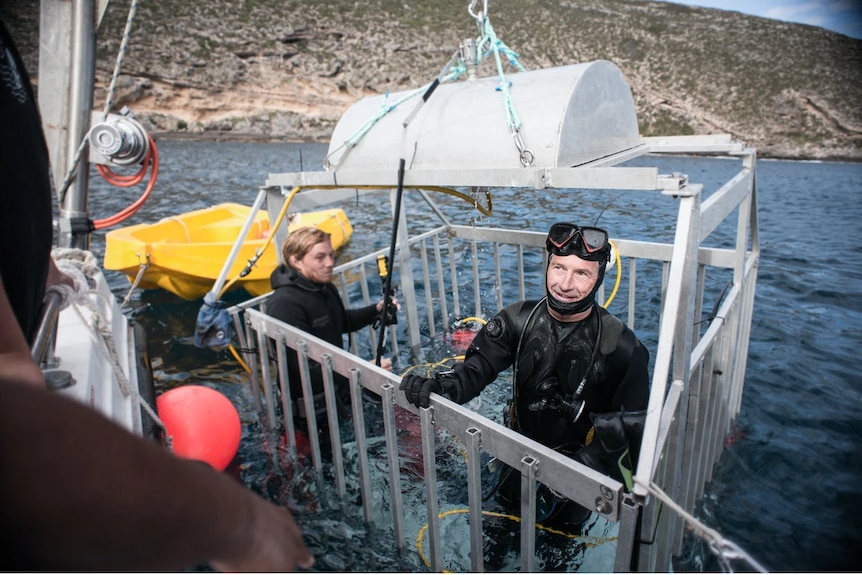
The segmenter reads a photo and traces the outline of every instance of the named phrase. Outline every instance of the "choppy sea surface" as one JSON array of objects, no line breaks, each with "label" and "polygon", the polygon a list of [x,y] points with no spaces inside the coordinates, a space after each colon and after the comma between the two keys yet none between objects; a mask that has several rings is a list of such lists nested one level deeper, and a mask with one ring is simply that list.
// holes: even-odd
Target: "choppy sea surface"
[{"label": "choppy sea surface", "polygon": [[[695,512],[700,520],[734,542],[770,571],[862,570],[859,548],[862,543],[862,378],[858,375],[862,333],[862,164],[758,160],[757,178],[761,255],[744,396],[735,429]],[[243,439],[237,459],[228,470],[251,488],[294,510],[317,561],[316,569],[327,571],[420,571],[428,568],[411,541],[405,553],[396,553],[385,526],[368,527],[357,517],[321,512],[341,505],[311,477],[287,477],[277,464],[278,443],[266,431],[263,416],[255,412],[243,371],[228,353],[194,347],[192,339],[199,302],[186,302],[164,291],[133,292],[130,311],[146,326],[158,394],[179,385],[204,384],[225,393],[237,406],[243,422]],[[325,145],[159,141],[161,165],[157,186],[143,209],[121,225],[146,222],[230,200],[250,205],[269,173],[318,170],[326,150]],[[545,230],[555,220],[592,221],[602,212],[602,222],[614,236],[672,241],[673,211],[660,215],[641,195],[616,197],[606,212],[606,195],[572,204],[563,193],[539,197],[525,194],[494,197],[494,217],[483,219],[481,225]],[[338,258],[351,258],[388,245],[391,213],[388,201],[358,199],[345,207],[356,232]],[[682,172],[711,192],[739,170],[739,160],[687,157],[639,158],[637,164],[655,163],[662,173]],[[93,170],[90,203],[93,218],[107,217],[134,201],[140,190],[119,190],[104,184]],[[674,569],[718,571],[718,563],[700,540],[690,537]],[[123,299],[129,290],[129,280],[115,272],[107,272],[114,294]],[[476,217],[464,206],[447,208],[447,214],[463,223]],[[96,232],[90,248],[100,257],[104,254],[104,232]],[[469,562],[451,566],[456,570],[469,570]],[[582,570],[605,570],[602,566],[583,565]],[[408,210],[407,217],[422,217],[421,212]]]}]

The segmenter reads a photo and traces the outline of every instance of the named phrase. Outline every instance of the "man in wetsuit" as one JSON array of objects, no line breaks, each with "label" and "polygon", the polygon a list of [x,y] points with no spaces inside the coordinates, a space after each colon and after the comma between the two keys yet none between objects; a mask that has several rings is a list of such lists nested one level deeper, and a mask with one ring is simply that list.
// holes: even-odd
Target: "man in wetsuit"
[{"label": "man in wetsuit", "polygon": [[[408,374],[399,385],[408,401],[420,407],[428,407],[430,393],[436,393],[462,404],[477,396],[502,371],[513,365],[513,395],[506,419],[510,427],[539,442],[623,482],[634,467],[649,393],[648,352],[633,332],[617,318],[596,304],[595,296],[603,280],[611,251],[606,230],[559,222],[551,227],[546,242],[548,255],[545,299],[515,303],[502,310],[480,330],[465,355],[465,360],[449,371],[430,379]],[[540,502],[547,498],[542,523],[573,529],[588,519],[590,511],[545,489],[538,494]],[[507,468],[501,479],[499,496],[508,507],[517,508],[520,476]],[[616,462],[629,450],[628,457],[623,457],[624,469]]]},{"label": "man in wetsuit", "polygon": [[[379,320],[386,301],[382,300],[376,304],[354,309],[346,309],[332,281],[334,254],[329,234],[315,227],[309,226],[290,232],[282,247],[283,262],[271,273],[271,284],[274,291],[265,304],[267,314],[313,335],[339,348],[344,348],[343,335],[358,330]],[[302,425],[306,417],[301,384],[299,363],[296,352],[288,350],[288,371],[291,398]],[[325,413],[321,364],[309,362],[315,409],[319,417]],[[336,391],[342,410],[349,402],[347,380],[336,373]],[[392,363],[390,358],[381,358],[380,367],[391,371]],[[391,307],[400,308],[396,298],[391,298]]]}]

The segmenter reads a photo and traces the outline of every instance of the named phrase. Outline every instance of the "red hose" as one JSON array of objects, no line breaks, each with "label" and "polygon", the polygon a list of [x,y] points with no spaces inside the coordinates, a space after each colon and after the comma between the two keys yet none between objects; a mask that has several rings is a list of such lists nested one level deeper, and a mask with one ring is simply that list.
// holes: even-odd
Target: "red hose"
[{"label": "red hose", "polygon": [[115,225],[123,221],[138,211],[149,197],[155,185],[158,176],[159,158],[157,147],[151,136],[147,135],[149,143],[149,150],[142,163],[142,167],[136,174],[129,176],[118,175],[104,165],[98,165],[97,170],[108,183],[120,187],[130,187],[138,184],[143,180],[148,170],[150,170],[150,178],[142,195],[132,204],[113,215],[93,222],[94,229],[99,230]]}]

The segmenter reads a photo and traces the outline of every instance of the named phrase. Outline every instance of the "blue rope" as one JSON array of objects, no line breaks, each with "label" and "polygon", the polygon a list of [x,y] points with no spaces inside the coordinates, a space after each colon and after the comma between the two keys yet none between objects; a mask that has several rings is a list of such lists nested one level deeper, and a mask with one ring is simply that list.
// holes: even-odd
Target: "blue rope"
[{"label": "blue rope", "polygon": [[389,97],[389,92],[385,94],[383,103],[377,113],[358,129],[356,133],[345,142],[346,146],[351,147],[355,146],[361,139],[371,128],[374,124],[402,103],[411,99],[422,93],[426,86],[407,94],[398,100],[390,104],[386,103]]},{"label": "blue rope", "polygon": [[[508,130],[513,133],[523,158],[524,151],[519,137],[520,120],[512,100],[509,88],[510,82],[506,79],[500,54],[505,56],[511,66],[520,71],[527,70],[520,62],[519,54],[507,46],[495,33],[488,17],[482,19],[476,18],[480,34],[477,42],[476,59],[475,65],[479,65],[483,59],[493,53],[500,82],[498,89],[502,92]],[[387,104],[389,93],[385,95],[383,103],[375,115],[370,118],[352,135],[324,159],[324,166],[337,169],[351,149],[356,146],[378,121],[405,102],[424,92],[432,84],[430,83],[405,95],[397,101]],[[437,76],[440,83],[453,82],[467,74],[467,64],[456,54]],[[343,148],[347,149],[339,160],[333,165],[330,158]]]},{"label": "blue rope", "polygon": [[[420,88],[407,93],[398,100],[387,104],[389,93],[385,94],[383,103],[376,113],[370,118],[351,136],[324,158],[324,167],[337,169],[351,149],[356,146],[378,121],[405,102],[423,93],[431,86],[432,82]],[[439,76],[440,83],[455,81],[467,72],[467,66],[459,59],[454,57],[448,64],[444,66]],[[342,147],[347,149],[335,164],[331,163],[331,159]]]},{"label": "blue rope", "polygon": [[518,131],[520,127],[520,119],[514,107],[509,89],[509,83],[506,79],[500,56],[501,52],[506,56],[510,64],[520,71],[526,71],[519,59],[519,55],[502,42],[494,31],[489,19],[485,18],[480,28],[483,33],[478,42],[477,59],[482,60],[480,55],[484,45],[488,45],[484,58],[493,52],[500,82],[499,89],[503,95],[504,105],[507,117],[507,127],[514,132]]}]

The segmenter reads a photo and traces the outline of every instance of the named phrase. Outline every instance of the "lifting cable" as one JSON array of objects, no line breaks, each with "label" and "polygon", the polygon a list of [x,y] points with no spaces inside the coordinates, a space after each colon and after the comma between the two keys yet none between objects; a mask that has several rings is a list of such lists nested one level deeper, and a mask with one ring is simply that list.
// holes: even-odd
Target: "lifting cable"
[{"label": "lifting cable", "polygon": [[724,572],[734,572],[730,564],[730,560],[742,560],[755,570],[761,573],[769,573],[766,569],[755,560],[745,551],[736,544],[728,540],[715,530],[706,526],[691,514],[687,512],[669,496],[655,483],[651,481],[646,482],[635,476],[633,480],[679,515],[696,536],[706,541],[710,549],[716,556]]},{"label": "lifting cable", "polygon": [[487,13],[487,2],[485,2],[484,12],[474,13],[473,8],[478,0],[473,0],[468,11],[476,21],[480,34],[477,44],[476,56],[478,64],[483,57],[482,52],[487,56],[489,52],[493,53],[500,84],[497,89],[501,92],[506,116],[507,127],[511,133],[513,141],[519,153],[519,159],[523,167],[530,167],[534,161],[534,154],[525,145],[520,133],[521,122],[514,105],[509,88],[511,82],[506,79],[500,55],[501,51],[507,58],[509,63],[519,71],[525,70],[519,59],[519,55],[502,42],[494,31]]},{"label": "lifting cable", "polygon": [[[476,21],[480,37],[476,40],[475,61],[470,64],[477,66],[493,52],[499,80],[498,90],[502,93],[507,125],[510,131],[522,165],[527,168],[534,163],[534,155],[525,145],[520,133],[520,119],[513,103],[509,89],[510,82],[506,79],[500,54],[505,55],[510,65],[519,71],[525,71],[524,66],[520,63],[519,54],[507,46],[495,33],[487,14],[487,0],[483,12],[473,13],[477,0],[472,0],[467,11]],[[334,171],[338,170],[348,154],[364,137],[378,121],[405,102],[414,98],[420,94],[432,92],[436,85],[455,81],[467,75],[468,68],[464,61],[464,55],[459,47],[434,81],[422,87],[408,92],[393,102],[389,102],[389,93],[385,93],[383,102],[377,112],[357,129],[350,137],[329,152],[322,162],[325,169]],[[338,152],[343,152],[336,160],[335,157]],[[416,110],[410,113],[415,116]]]},{"label": "lifting cable", "polygon": [[[123,60],[124,60],[129,38],[131,34],[131,30],[140,0],[132,0],[127,18],[110,85],[106,98],[106,104],[102,115],[106,118],[113,104],[114,95]],[[65,198],[66,193],[76,172],[84,151],[89,143],[89,132],[84,137],[76,152],[76,154],[71,164],[58,193],[60,203],[62,204]]]},{"label": "lifting cable", "polygon": [[[439,84],[454,81],[466,73],[466,66],[459,60],[459,53],[457,50],[448,63],[443,68],[437,78],[429,84],[408,92],[394,102],[388,103],[389,97],[389,91],[385,93],[383,101],[378,111],[361,126],[346,140],[327,154],[323,161],[324,168],[328,170],[338,170],[348,154],[372,128],[378,121],[405,102],[410,100],[421,94],[431,91]],[[338,160],[333,159],[337,152],[344,150]]]}]

